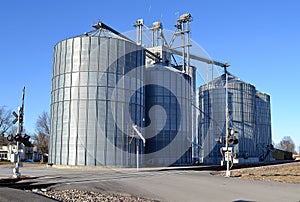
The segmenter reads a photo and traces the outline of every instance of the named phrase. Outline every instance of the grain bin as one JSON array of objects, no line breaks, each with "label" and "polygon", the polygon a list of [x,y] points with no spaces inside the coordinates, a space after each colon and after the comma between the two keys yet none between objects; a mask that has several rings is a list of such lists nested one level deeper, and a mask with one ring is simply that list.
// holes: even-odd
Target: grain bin
[{"label": "grain bin", "polygon": [[[219,144],[217,141],[220,136],[225,136],[226,127],[225,126],[225,73],[211,82],[200,87],[198,96],[199,102],[199,108],[200,110],[198,118],[199,129],[198,130],[199,140],[201,147],[200,153],[203,163],[212,164],[219,164],[222,156],[220,150],[223,145]],[[230,116],[230,127],[234,128],[238,133],[239,143],[234,146],[234,154],[236,158],[241,158],[245,159],[253,157],[257,157],[255,136],[256,134],[256,90],[253,85],[243,82],[238,78],[230,74],[228,76],[228,97]]]},{"label": "grain bin", "polygon": [[191,165],[192,157],[191,151],[192,137],[192,117],[191,94],[193,89],[190,76],[172,67],[157,65],[147,68],[145,74],[147,84],[146,89],[146,131],[147,139],[145,151],[145,162],[146,166],[158,166],[181,165]]},{"label": "grain bin", "polygon": [[[134,94],[136,88],[143,85],[144,71],[135,71],[135,74],[127,72],[144,65],[144,51],[138,46],[125,38],[119,36],[107,30],[101,28],[92,32],[79,36],[67,39],[60,42],[55,45],[54,52],[51,99],[51,122],[49,163],[60,165],[98,165],[124,167],[135,166],[135,157],[131,154],[135,154],[135,144],[130,144],[130,137],[126,134],[131,128],[132,123],[142,126],[142,118],[145,110],[144,99],[145,93],[143,88]],[[131,117],[132,120],[127,119],[125,114],[127,109],[136,115]],[[116,95],[112,94],[116,88],[119,88]],[[117,120],[122,120],[122,124],[116,125]],[[122,79],[122,83],[118,82]]]},{"label": "grain bin", "polygon": [[257,91],[256,94],[256,112],[257,116],[256,121],[257,125],[256,130],[256,139],[257,151],[259,158],[260,161],[269,161],[271,160],[270,149],[272,149],[272,142],[271,121],[271,114],[270,97],[268,94]]}]

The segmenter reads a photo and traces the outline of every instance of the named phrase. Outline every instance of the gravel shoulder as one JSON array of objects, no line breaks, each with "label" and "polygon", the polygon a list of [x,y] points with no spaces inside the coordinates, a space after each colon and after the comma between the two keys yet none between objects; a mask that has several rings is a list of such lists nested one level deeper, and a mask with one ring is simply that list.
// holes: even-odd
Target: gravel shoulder
[{"label": "gravel shoulder", "polygon": [[141,197],[134,196],[129,194],[121,193],[102,193],[91,191],[86,191],[74,189],[69,189],[67,190],[52,190],[44,192],[45,191],[37,191],[36,193],[58,201],[69,202],[79,201],[92,202],[96,201],[111,202],[159,202],[156,200],[148,199]]}]

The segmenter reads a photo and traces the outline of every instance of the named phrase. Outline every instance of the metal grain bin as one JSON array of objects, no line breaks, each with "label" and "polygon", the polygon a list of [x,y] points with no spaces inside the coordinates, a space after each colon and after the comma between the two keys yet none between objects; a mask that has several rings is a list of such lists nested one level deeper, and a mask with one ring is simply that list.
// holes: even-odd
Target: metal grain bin
[{"label": "metal grain bin", "polygon": [[256,127],[256,140],[257,150],[260,161],[270,161],[271,159],[270,149],[272,149],[272,141],[271,122],[270,97],[268,94],[257,91],[256,94],[256,112],[257,116],[256,121],[257,126]]},{"label": "metal grain bin", "polygon": [[[201,148],[199,156],[202,158],[203,163],[212,164],[219,164],[221,160],[220,148],[224,145],[219,144],[217,141],[220,136],[225,136],[226,127],[225,126],[225,84],[226,76],[224,74],[211,82],[199,88],[199,105],[200,111],[198,117],[198,121],[199,127],[198,131]],[[228,98],[230,114],[230,121],[229,125],[237,131],[237,135],[239,139],[239,143],[234,146],[235,158],[242,158],[246,159],[252,157],[257,157],[256,146],[256,139],[255,135],[256,129],[256,90],[254,86],[244,82],[230,74],[228,76]]]},{"label": "metal grain bin", "polygon": [[147,136],[145,152],[145,166],[158,166],[181,165],[191,165],[192,157],[191,151],[192,137],[192,117],[191,94],[192,90],[191,77],[171,67],[156,65],[157,66],[147,68],[145,74],[147,86],[146,87],[146,134]]},{"label": "metal grain bin", "polygon": [[[126,133],[131,129],[132,123],[142,126],[142,118],[145,110],[144,99],[145,95],[144,88],[140,88],[138,92],[134,93],[137,87],[143,85],[144,71],[139,71],[129,72],[137,67],[144,65],[144,52],[140,47],[129,41],[115,35],[111,34],[106,30],[99,30],[105,32],[105,36],[94,32],[92,36],[87,34],[80,36],[67,39],[60,42],[54,47],[54,57],[52,79],[51,106],[51,121],[50,144],[49,163],[60,165],[92,165],[115,166],[126,167],[135,166],[135,143],[130,144],[131,139]],[[126,112],[129,108],[131,114],[136,114],[130,118],[133,120],[126,119]],[[116,122],[123,122],[117,125]],[[122,83],[118,82],[122,79]]]}]

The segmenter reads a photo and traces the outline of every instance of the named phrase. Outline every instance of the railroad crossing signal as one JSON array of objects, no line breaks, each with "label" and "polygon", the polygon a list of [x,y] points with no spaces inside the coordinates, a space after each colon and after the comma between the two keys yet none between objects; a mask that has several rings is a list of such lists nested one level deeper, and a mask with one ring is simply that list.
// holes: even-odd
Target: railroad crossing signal
[{"label": "railroad crossing signal", "polygon": [[16,153],[14,153],[14,156],[16,156],[16,161],[14,160],[16,163],[15,168],[13,168],[13,178],[20,178],[21,174],[19,171],[20,163],[20,152],[24,152],[20,150],[19,149],[19,143],[21,143],[28,144],[30,136],[29,136],[25,134],[22,138],[23,128],[24,106],[25,88],[26,87],[23,87],[22,96],[22,103],[21,107],[18,108],[18,114],[15,112],[11,113],[15,116],[15,118],[12,123],[15,124],[17,121],[18,123],[18,129],[17,133],[14,138],[13,135],[10,135],[7,139],[10,141],[16,140]]}]

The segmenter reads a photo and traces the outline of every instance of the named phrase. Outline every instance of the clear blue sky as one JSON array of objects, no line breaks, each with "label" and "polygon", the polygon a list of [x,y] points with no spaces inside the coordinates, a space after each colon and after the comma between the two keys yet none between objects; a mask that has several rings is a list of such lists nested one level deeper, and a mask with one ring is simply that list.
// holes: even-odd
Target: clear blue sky
[{"label": "clear blue sky", "polygon": [[26,85],[25,112],[25,128],[31,133],[35,133],[35,123],[39,115],[44,111],[49,112],[50,101],[53,48],[56,43],[66,38],[81,34],[92,29],[91,25],[99,19],[121,32],[132,30],[132,25],[138,18],[143,18],[146,24],[150,26],[153,21],[162,20],[165,28],[172,30],[176,19],[176,14],[191,13],[193,17],[192,28],[192,39],[202,46],[214,60],[227,61],[231,64],[230,71],[244,81],[254,84],[258,90],[271,94],[273,140],[277,143],[285,136],[291,136],[295,143],[300,147],[300,97],[299,84],[300,68],[299,62],[300,50],[300,2],[296,0],[276,0],[268,1],[254,0],[242,1],[238,0],[184,1],[173,0],[159,1],[155,0],[125,1],[104,1],[88,0],[84,1],[68,0],[59,0],[45,1],[36,0],[20,1],[12,0],[1,2],[0,11],[0,66],[1,74],[0,97],[0,106],[6,105],[10,109],[16,110],[21,102],[22,85]]}]

